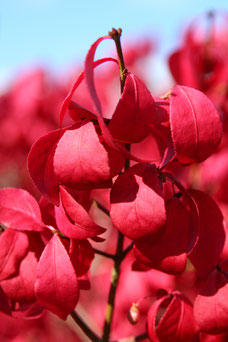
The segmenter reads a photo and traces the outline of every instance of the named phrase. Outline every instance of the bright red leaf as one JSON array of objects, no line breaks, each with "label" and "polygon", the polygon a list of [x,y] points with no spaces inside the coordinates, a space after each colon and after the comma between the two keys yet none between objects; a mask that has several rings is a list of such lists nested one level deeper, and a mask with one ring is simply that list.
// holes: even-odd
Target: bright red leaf
[{"label": "bright red leaf", "polygon": [[70,238],[75,239],[84,239],[94,237],[97,235],[104,233],[105,229],[99,226],[93,222],[88,213],[83,207],[83,206],[78,203],[62,186],[60,190],[61,195],[61,199],[60,206],[55,208],[55,212],[56,222],[59,229],[63,234]]},{"label": "bright red leaf", "polygon": [[56,147],[59,140],[64,133],[66,129],[60,129],[48,133],[37,140],[33,145],[28,155],[28,169],[33,181],[39,190],[43,195],[47,196],[49,200],[58,205],[59,201],[58,192],[58,181],[54,172],[53,165],[53,160]]},{"label": "bright red leaf", "polygon": [[179,160],[182,164],[186,164],[194,162],[201,162],[207,158],[216,151],[220,143],[222,135],[222,125],[220,117],[213,103],[201,92],[195,89],[183,86],[176,85],[173,89],[170,98],[170,118],[171,132],[174,145]]},{"label": "bright red leaf", "polygon": [[0,223],[8,228],[12,228],[18,230],[27,231],[25,230],[34,231],[42,231],[46,228],[42,221],[39,206],[35,199],[26,191],[21,189],[11,188],[0,189]]},{"label": "bright red leaf", "polygon": [[16,231],[12,229],[8,228],[1,234],[0,239],[0,281],[7,278],[11,275],[15,273],[18,269],[20,263],[28,251],[29,246],[29,242],[27,234],[22,232]]},{"label": "bright red leaf", "polygon": [[74,310],[79,298],[79,293],[77,277],[69,256],[65,248],[57,234],[56,233],[46,246],[41,256],[37,272],[37,280],[35,284],[35,291],[38,301],[49,310],[65,320],[70,313]]},{"label": "bright red leaf", "polygon": [[56,148],[54,158],[54,171],[59,181],[63,184],[74,188],[91,187],[106,187],[107,185],[111,186],[111,178],[121,170],[124,164],[124,160],[121,155],[114,151],[107,150],[100,142],[98,135],[92,122],[84,121],[75,125],[70,129],[66,130],[58,142]]}]

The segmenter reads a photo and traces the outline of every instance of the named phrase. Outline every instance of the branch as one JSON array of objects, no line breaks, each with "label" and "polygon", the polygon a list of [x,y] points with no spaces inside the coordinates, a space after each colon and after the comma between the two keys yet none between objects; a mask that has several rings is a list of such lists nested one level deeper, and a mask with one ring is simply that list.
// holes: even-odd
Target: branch
[{"label": "branch", "polygon": [[103,332],[103,342],[108,342],[110,333],[113,314],[114,308],[115,297],[119,278],[120,274],[120,264],[122,260],[121,258],[122,254],[122,250],[124,237],[121,233],[118,233],[118,239],[116,252],[115,257],[115,261],[111,276],[111,284],[109,292],[108,303],[106,311],[105,322]]},{"label": "branch", "polygon": [[73,319],[78,325],[81,329],[92,342],[100,342],[100,340],[98,336],[92,331],[82,319],[74,310],[71,314],[70,314]]},{"label": "branch", "polygon": [[94,247],[94,252],[97,254],[104,256],[111,259],[115,260],[115,255],[102,251],[95,248]]},{"label": "branch", "polygon": [[132,249],[134,245],[133,241],[122,253],[121,260],[123,260],[126,256]]}]

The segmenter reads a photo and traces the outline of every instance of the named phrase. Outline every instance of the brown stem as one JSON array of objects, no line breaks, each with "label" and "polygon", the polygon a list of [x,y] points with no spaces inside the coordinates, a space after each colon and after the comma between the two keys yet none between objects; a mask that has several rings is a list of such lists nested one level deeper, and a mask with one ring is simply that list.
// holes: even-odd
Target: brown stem
[{"label": "brown stem", "polygon": [[109,36],[115,41],[118,58],[120,73],[121,89],[121,93],[123,92],[124,86],[125,83],[127,70],[126,70],[123,57],[122,49],[120,39],[122,32],[121,28],[120,27],[117,31],[114,27],[109,33]]}]

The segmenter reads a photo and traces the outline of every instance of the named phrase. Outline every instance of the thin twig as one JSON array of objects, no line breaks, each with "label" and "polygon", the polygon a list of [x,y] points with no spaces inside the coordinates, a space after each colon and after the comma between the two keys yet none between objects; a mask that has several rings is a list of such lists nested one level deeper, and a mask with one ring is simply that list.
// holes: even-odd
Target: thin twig
[{"label": "thin twig", "polygon": [[81,329],[91,341],[95,342],[99,342],[101,341],[99,337],[94,333],[82,319],[74,310],[70,315],[71,315],[72,319],[76,322]]},{"label": "thin twig", "polygon": [[123,260],[126,256],[132,249],[134,245],[133,241],[122,253],[121,260]]},{"label": "thin twig", "polygon": [[145,333],[134,337],[132,336],[120,339],[121,340],[109,341],[112,342],[127,342],[129,339],[129,342],[136,342],[145,340],[147,337],[148,339],[148,337],[147,333]]},{"label": "thin twig", "polygon": [[115,255],[102,251],[95,248],[94,247],[94,252],[97,254],[104,256],[111,259],[115,260]]},{"label": "thin twig", "polygon": [[110,214],[108,210],[101,204],[96,200],[94,200],[98,208],[107,215],[110,216]]}]

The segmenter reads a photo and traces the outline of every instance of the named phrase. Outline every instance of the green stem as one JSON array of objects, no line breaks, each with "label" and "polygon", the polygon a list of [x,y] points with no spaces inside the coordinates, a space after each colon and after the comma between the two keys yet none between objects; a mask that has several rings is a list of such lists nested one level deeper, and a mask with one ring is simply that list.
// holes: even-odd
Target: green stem
[{"label": "green stem", "polygon": [[100,342],[100,340],[98,336],[92,331],[82,319],[74,310],[71,314],[72,319],[76,322],[81,329],[91,341],[96,342]]},{"label": "green stem", "polygon": [[108,303],[106,311],[105,322],[103,332],[103,342],[108,342],[110,333],[112,320],[114,309],[114,305],[116,292],[119,278],[120,274],[120,265],[122,260],[121,255],[122,257],[122,253],[124,237],[121,233],[118,233],[118,239],[116,252],[115,257],[115,262],[112,271],[111,278],[111,282],[108,299]]}]

